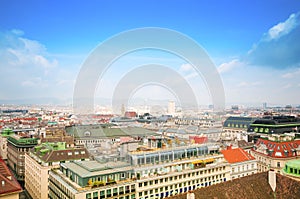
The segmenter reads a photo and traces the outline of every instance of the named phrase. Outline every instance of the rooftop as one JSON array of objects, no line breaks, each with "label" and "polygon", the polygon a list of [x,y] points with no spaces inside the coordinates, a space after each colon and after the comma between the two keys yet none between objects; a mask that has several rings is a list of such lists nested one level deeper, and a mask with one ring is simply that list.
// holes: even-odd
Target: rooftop
[{"label": "rooftop", "polygon": [[295,157],[296,155],[296,151],[299,150],[300,150],[300,140],[289,141],[285,142],[280,142],[272,141],[260,138],[256,143],[254,149],[252,149],[258,152],[263,153],[264,153],[269,156],[279,158]]},{"label": "rooftop", "polygon": [[134,169],[128,163],[124,162],[116,161],[118,162],[113,162],[101,163],[97,161],[83,161],[81,162],[74,162],[62,163],[62,167],[67,168],[72,171],[78,175],[82,177],[88,177],[92,176],[101,175],[119,172],[123,172]]},{"label": "rooftop", "polygon": [[244,149],[238,148],[234,148],[236,149],[232,149],[222,150],[221,152],[224,156],[225,159],[230,163],[235,163],[247,161],[256,159],[248,153],[243,150]]},{"label": "rooftop", "polygon": [[15,145],[24,146],[33,146],[38,144],[38,139],[36,138],[32,138],[22,137],[16,135],[8,137],[8,142],[10,142]]},{"label": "rooftop", "polygon": [[[287,198],[294,199],[299,198],[300,194],[300,182],[294,180],[284,176],[277,174],[276,177],[276,189],[274,194],[268,182],[268,173],[266,172],[256,174],[233,180],[203,188],[198,189],[192,192],[195,194],[195,198],[200,199],[204,198],[225,199],[241,199],[239,198],[249,199],[258,198],[262,199]],[[168,197],[168,199],[186,199],[186,193],[171,197]]]},{"label": "rooftop", "polygon": [[223,125],[223,127],[230,128],[237,128],[246,129],[250,126],[249,125],[253,123],[257,118],[247,117],[228,117],[225,121]]},{"label": "rooftop", "polygon": [[31,151],[31,157],[33,154],[37,157],[44,162],[56,162],[70,160],[82,159],[86,159],[90,157],[89,156],[88,151],[84,148],[78,147],[70,148],[66,148],[66,143],[64,142],[59,142],[55,143],[44,143],[40,145],[34,147]]},{"label": "rooftop", "polygon": [[286,162],[286,165],[293,168],[297,168],[300,169],[300,159],[294,159],[296,160],[291,160]]},{"label": "rooftop", "polygon": [[144,136],[155,135],[157,134],[153,131],[148,130],[143,128],[135,127],[128,127],[124,128],[116,127],[108,127],[101,125],[77,125],[79,126],[74,126],[66,127],[66,130],[68,134],[74,135],[74,137],[83,139],[100,138],[120,137],[123,136]]},{"label": "rooftop", "polygon": [[4,161],[0,158],[0,199],[2,195],[5,195],[13,193],[17,193],[22,191],[22,189],[20,185],[11,172],[8,168]]}]

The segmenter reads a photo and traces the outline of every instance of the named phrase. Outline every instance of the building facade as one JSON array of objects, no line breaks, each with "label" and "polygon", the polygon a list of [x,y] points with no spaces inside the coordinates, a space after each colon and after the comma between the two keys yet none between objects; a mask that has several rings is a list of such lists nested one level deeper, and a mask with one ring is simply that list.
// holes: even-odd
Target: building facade
[{"label": "building facade", "polygon": [[230,148],[226,150],[222,150],[221,152],[224,156],[224,157],[230,164],[230,173],[231,179],[234,179],[250,175],[257,173],[257,160],[251,155],[242,149],[241,148],[237,148],[233,149]]},{"label": "building facade", "polygon": [[204,145],[192,145],[188,146],[177,147],[170,149],[165,149],[155,150],[151,152],[141,151],[130,152],[128,155],[128,162],[112,162],[102,163],[95,161],[76,162],[62,163],[60,169],[50,171],[49,182],[50,189],[49,192],[49,198],[95,198],[116,198],[121,199],[129,198],[133,199],[152,198],[163,198],[199,188],[208,186],[226,181],[230,179],[230,170],[229,164],[224,158],[222,154],[218,154],[216,146]]},{"label": "building facade", "polygon": [[239,137],[241,137],[240,135],[247,132],[247,130],[249,127],[257,118],[247,117],[231,117],[233,116],[229,117],[224,121],[223,126],[222,139],[229,140],[233,140]]},{"label": "building facade", "polygon": [[262,172],[267,171],[270,169],[274,170],[279,173],[281,173],[282,169],[283,169],[286,162],[290,160],[296,159],[300,157],[300,140],[294,140],[294,139],[284,135],[280,136],[273,135],[268,138],[263,138],[265,139],[260,138],[256,143],[251,151],[251,155],[258,160],[258,172]]},{"label": "building facade", "polygon": [[89,159],[88,151],[84,148],[80,147],[72,147],[67,148],[65,142],[58,142],[54,143],[44,143],[35,147],[28,152],[30,153],[25,154],[25,187],[26,189],[33,199],[48,199],[48,181],[49,175],[48,173],[50,169],[55,168],[59,168],[60,163],[74,161],[83,161]]},{"label": "building facade", "polygon": [[36,138],[23,138],[19,136],[15,135],[7,138],[7,159],[8,165],[14,172],[17,179],[21,181],[24,181],[25,167],[25,154],[32,148],[38,144],[38,139]]}]

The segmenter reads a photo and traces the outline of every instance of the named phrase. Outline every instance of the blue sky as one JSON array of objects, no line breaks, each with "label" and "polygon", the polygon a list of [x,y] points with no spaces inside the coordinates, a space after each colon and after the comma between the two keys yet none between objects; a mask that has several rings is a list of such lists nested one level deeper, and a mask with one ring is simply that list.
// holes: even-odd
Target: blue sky
[{"label": "blue sky", "polygon": [[[92,50],[101,42],[120,32],[135,28],[148,27],[159,27],[173,29],[189,36],[199,43],[207,52],[219,70],[224,85],[227,103],[258,103],[267,102],[271,104],[300,104],[300,76],[300,2],[279,0],[271,1],[188,1],[169,0],[161,1],[155,0],[121,1],[26,1],[2,0],[0,4],[0,71],[2,75],[0,82],[0,99],[15,99],[49,97],[54,97],[63,99],[72,98],[74,82],[82,64]],[[194,71],[181,60],[165,53],[147,52],[136,53],[116,62],[102,79],[97,92],[97,96],[110,96],[115,85],[122,76],[131,67],[130,60],[138,56],[145,62],[153,62],[153,58],[159,58],[165,64],[169,65],[186,77],[198,95],[199,100],[204,104],[209,104],[209,98],[201,79],[192,75]],[[163,91],[154,86],[151,91],[136,93],[139,97],[163,96]]]}]

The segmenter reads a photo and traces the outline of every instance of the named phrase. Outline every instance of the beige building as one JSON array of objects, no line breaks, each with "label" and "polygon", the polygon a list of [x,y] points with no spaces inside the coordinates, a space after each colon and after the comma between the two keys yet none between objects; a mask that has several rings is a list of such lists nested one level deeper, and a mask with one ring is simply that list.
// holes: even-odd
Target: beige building
[{"label": "beige building", "polygon": [[278,136],[275,135],[268,138],[262,139],[258,139],[254,147],[251,151],[251,153],[256,160],[257,158],[258,164],[258,172],[262,172],[267,171],[271,169],[279,173],[281,173],[284,166],[287,161],[295,159],[300,158],[300,140],[295,140],[292,138],[287,137],[289,136],[282,136],[284,135]]},{"label": "beige building", "polygon": [[35,147],[31,150],[25,156],[25,187],[26,189],[33,199],[48,199],[48,181],[49,175],[48,173],[50,169],[55,168],[59,168],[60,163],[65,162],[75,161],[88,160],[89,157],[88,152],[85,148],[79,147],[66,148],[66,142],[57,142],[55,143],[44,143]]},{"label": "beige building", "polygon": [[231,149],[233,148],[229,148],[226,150],[222,150],[221,152],[224,156],[224,157],[230,164],[230,173],[231,179],[234,179],[250,175],[257,173],[257,160],[251,155],[242,149],[240,148]]},{"label": "beige building", "polygon": [[127,199],[164,198],[169,196],[187,192],[195,189],[212,185],[230,180],[230,169],[229,164],[224,158],[222,154],[218,154],[218,147],[212,144],[200,145],[193,145],[147,151],[137,151],[128,153],[128,162],[110,162],[102,163],[95,161],[90,161],[62,163],[60,169],[51,170],[49,176],[49,198],[57,199],[62,198],[79,199],[84,198],[89,199],[93,198],[108,199]]}]

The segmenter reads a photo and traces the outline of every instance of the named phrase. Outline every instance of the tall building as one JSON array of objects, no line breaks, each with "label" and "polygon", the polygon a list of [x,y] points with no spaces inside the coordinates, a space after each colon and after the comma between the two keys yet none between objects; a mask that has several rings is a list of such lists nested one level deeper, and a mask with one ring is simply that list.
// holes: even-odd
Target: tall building
[{"label": "tall building", "polygon": [[263,104],[263,110],[266,110],[267,108],[267,103],[265,101]]},{"label": "tall building", "polygon": [[66,147],[66,142],[58,142],[54,143],[44,143],[40,145],[36,146],[29,151],[29,153],[25,154],[25,187],[26,189],[33,199],[44,199],[48,198],[48,181],[49,175],[48,173],[50,169],[55,168],[59,168],[60,163],[89,160],[89,156],[88,152],[85,148],[81,147]]},{"label": "tall building", "polygon": [[106,162],[90,161],[62,163],[60,169],[51,170],[49,176],[49,198],[57,199],[58,198],[69,198],[73,199],[82,198],[98,198],[102,199],[107,198],[129,198],[133,199],[156,198],[163,198],[185,192],[227,181],[230,177],[229,163],[224,159],[223,155],[218,153],[218,146],[213,144],[198,145],[194,144],[189,146],[182,146],[171,148],[149,149],[128,152],[128,162]]},{"label": "tall building", "polygon": [[20,185],[16,179],[15,178],[13,174],[9,169],[3,160],[3,159],[0,158],[0,198],[3,199],[19,199],[19,193],[22,192],[22,189]]},{"label": "tall building", "polygon": [[24,180],[25,168],[25,153],[29,152],[29,150],[38,144],[38,139],[36,138],[24,138],[17,135],[15,135],[7,138],[7,161],[10,168],[14,171],[15,175],[18,180],[22,181]]},{"label": "tall building", "polygon": [[169,101],[168,106],[168,114],[174,116],[174,115],[176,112],[175,106],[175,102],[173,101]]}]

